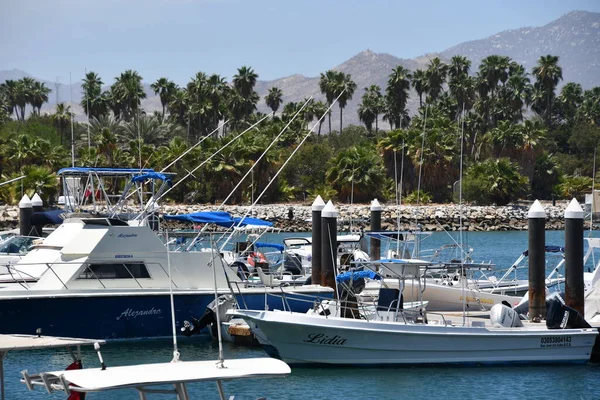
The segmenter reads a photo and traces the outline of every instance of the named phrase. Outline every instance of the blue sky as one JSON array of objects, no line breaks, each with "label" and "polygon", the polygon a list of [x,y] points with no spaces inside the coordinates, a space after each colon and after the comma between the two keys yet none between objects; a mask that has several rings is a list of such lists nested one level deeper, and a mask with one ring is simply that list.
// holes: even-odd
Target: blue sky
[{"label": "blue sky", "polygon": [[0,70],[17,68],[43,79],[67,82],[71,71],[74,80],[82,77],[85,68],[98,72],[106,83],[112,83],[113,78],[126,69],[136,69],[147,83],[165,75],[182,85],[197,71],[221,74],[229,79],[241,65],[254,67],[260,79],[273,79],[297,73],[314,76],[341,63],[366,48],[406,58],[443,50],[461,42],[487,37],[502,30],[543,25],[572,10],[600,11],[600,0],[410,0],[112,0],[0,0]]}]

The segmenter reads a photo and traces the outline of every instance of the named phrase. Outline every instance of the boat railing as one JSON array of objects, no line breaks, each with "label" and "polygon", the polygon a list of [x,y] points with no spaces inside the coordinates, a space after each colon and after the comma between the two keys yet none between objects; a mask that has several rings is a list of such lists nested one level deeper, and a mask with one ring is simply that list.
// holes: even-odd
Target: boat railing
[{"label": "boat railing", "polygon": [[[105,285],[105,280],[113,280],[132,279],[140,289],[149,289],[139,279],[147,279],[136,277],[129,267],[127,262],[118,262],[112,263],[104,262],[82,262],[57,261],[50,263],[39,262],[31,263],[22,263],[10,265],[6,265],[10,275],[16,283],[20,284],[25,290],[31,290],[41,277],[34,276],[26,272],[22,271],[21,267],[28,266],[46,266],[47,270],[42,275],[50,271],[65,289],[70,289],[67,284],[75,275],[75,279],[92,279],[100,283],[103,289],[124,289],[127,287]],[[129,275],[124,277],[106,277],[98,276],[90,267],[104,264],[109,265],[115,264],[122,265],[124,271]],[[75,274],[68,276],[68,279],[63,279],[55,268],[66,265],[78,265],[86,267],[82,270],[78,270]],[[167,277],[169,277],[169,273],[161,263],[149,261],[143,261],[143,266],[154,266],[158,265]],[[173,286],[178,289],[176,282],[172,280]],[[156,279],[156,277],[148,274],[148,278],[152,278]],[[88,275],[84,278],[80,277],[85,274]],[[26,280],[31,277],[31,281]]]}]

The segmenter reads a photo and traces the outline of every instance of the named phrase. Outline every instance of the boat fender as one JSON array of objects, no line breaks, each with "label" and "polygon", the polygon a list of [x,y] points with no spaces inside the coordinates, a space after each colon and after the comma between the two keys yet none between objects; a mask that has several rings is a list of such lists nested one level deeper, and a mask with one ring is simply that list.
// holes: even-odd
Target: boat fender
[{"label": "boat fender", "polygon": [[546,321],[546,325],[548,329],[562,329],[585,328],[591,328],[591,327],[580,313],[576,310],[563,304],[559,299],[553,299],[547,308]]},{"label": "boat fender", "polygon": [[521,321],[517,312],[511,308],[505,305],[501,304],[495,304],[490,311],[490,320],[493,326],[498,328],[505,327],[505,328],[512,327],[522,327],[523,325]]}]

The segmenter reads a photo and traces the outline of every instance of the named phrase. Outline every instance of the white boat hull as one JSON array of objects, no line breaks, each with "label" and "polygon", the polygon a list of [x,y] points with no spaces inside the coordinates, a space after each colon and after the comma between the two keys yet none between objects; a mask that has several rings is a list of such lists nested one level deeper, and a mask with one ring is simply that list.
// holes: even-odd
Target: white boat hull
[{"label": "white boat hull", "polygon": [[251,326],[256,325],[276,349],[279,357],[291,364],[379,365],[410,364],[467,364],[588,362],[598,331],[593,329],[548,330],[543,327],[535,329],[527,328],[504,328],[464,327],[426,324],[406,324],[390,322],[377,322],[339,318],[325,318],[293,313],[266,311],[241,311],[239,315],[243,316]]}]

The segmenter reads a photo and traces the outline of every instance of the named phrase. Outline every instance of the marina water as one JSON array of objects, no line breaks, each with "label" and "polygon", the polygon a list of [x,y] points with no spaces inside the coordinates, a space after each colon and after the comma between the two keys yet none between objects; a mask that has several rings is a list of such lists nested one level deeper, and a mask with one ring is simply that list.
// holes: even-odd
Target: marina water
[{"label": "marina water", "polygon": [[[291,375],[285,378],[234,381],[225,383],[226,395],[235,395],[237,400],[256,399],[262,396],[272,399],[432,399],[543,399],[547,398],[600,399],[600,364],[566,366],[476,366],[356,368],[293,367]],[[64,393],[58,393],[50,397],[39,388],[30,393],[20,381],[20,371],[26,369],[31,373],[64,369],[72,360],[64,348],[38,351],[8,352],[5,362],[6,399],[64,399]],[[473,247],[473,261],[490,261],[496,265],[496,269],[507,269],[527,247],[527,231],[511,232],[476,232],[462,233],[465,246]],[[137,363],[166,362],[172,358],[172,340],[144,340],[135,342],[110,342],[101,348],[107,367]],[[217,359],[218,345],[207,337],[186,338],[180,337],[178,341],[182,360]],[[215,382],[189,384],[190,397],[194,399],[218,399]],[[248,348],[224,344],[225,358],[258,357],[266,355],[260,348]],[[434,249],[458,239],[458,234],[435,233],[422,243],[422,249]],[[87,395],[87,399],[140,399],[133,389]],[[91,347],[82,348],[84,367],[99,367],[98,357]],[[564,246],[564,231],[547,231],[546,245]],[[280,243],[282,238],[292,234],[280,234],[265,239]],[[547,272],[556,264],[557,259],[548,257]],[[517,278],[527,279],[526,263]],[[148,399],[162,399],[166,395],[149,395]],[[592,236],[600,236],[596,231]]]}]

